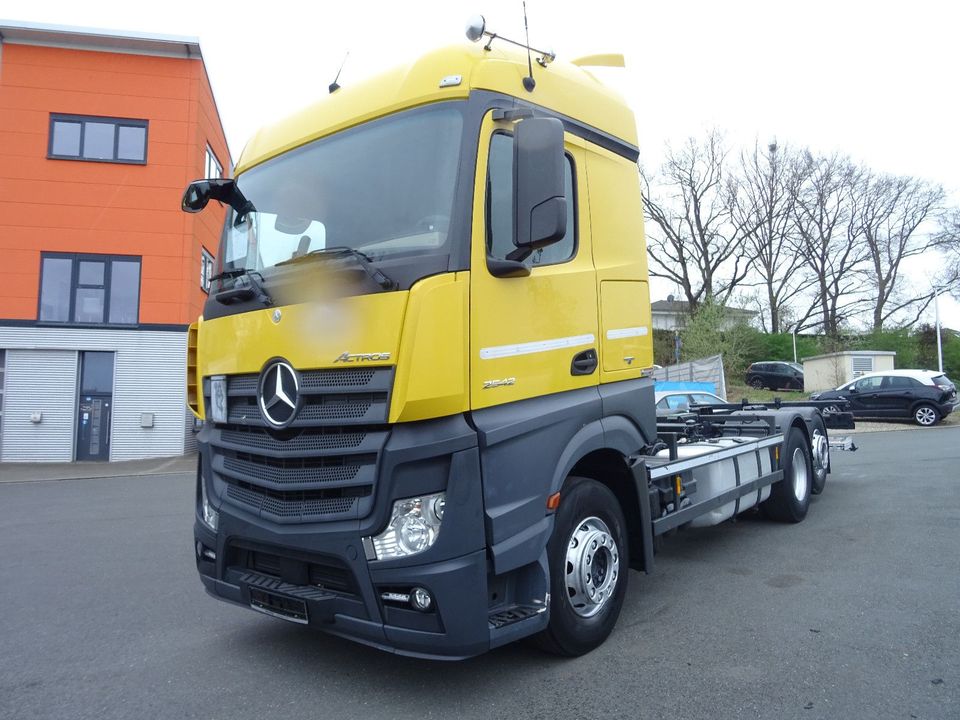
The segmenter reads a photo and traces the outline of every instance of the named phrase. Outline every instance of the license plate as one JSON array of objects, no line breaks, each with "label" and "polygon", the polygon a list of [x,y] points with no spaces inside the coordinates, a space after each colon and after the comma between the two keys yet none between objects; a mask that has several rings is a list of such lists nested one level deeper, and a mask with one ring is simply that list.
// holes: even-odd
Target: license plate
[{"label": "license plate", "polygon": [[250,588],[250,602],[251,608],[260,612],[296,623],[307,624],[308,620],[307,608],[305,601],[257,589]]}]

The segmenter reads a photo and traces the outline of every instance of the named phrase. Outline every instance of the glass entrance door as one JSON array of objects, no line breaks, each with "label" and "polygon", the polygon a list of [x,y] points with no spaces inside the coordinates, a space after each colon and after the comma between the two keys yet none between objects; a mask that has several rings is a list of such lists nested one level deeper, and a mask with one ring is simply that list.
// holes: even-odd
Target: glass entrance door
[{"label": "glass entrance door", "polygon": [[113,352],[81,352],[80,392],[78,404],[76,460],[109,460],[111,427],[114,356]]}]

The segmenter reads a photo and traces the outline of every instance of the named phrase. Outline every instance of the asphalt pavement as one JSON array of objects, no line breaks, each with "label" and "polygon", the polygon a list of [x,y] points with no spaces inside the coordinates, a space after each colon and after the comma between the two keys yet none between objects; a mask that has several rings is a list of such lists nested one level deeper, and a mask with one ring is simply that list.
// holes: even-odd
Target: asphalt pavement
[{"label": "asphalt pavement", "polygon": [[618,626],[605,645],[585,657],[562,661],[519,643],[461,663],[438,663],[398,657],[215,601],[204,594],[194,567],[192,537],[193,473],[0,484],[0,719],[127,718],[485,718],[959,718],[960,702],[960,427],[916,432],[884,432],[858,436],[859,453],[834,455],[834,473],[803,524],[787,526],[752,518],[668,537],[651,576],[631,572],[629,593]]}]

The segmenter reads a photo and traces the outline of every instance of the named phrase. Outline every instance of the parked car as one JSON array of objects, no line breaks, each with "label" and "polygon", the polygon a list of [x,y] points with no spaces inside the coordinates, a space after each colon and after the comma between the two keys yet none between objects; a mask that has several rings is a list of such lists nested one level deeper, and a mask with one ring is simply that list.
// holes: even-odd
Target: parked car
[{"label": "parked car", "polygon": [[945,417],[957,407],[958,399],[955,385],[947,376],[939,372],[922,370],[892,370],[866,374],[833,390],[811,394],[811,400],[848,399],[853,417],[891,418],[909,418],[921,426],[932,426]]},{"label": "parked car", "polygon": [[803,367],[797,363],[777,361],[754,362],[748,367],[745,375],[747,384],[757,389],[768,388],[772,390],[785,389],[791,389],[804,390],[804,376]]},{"label": "parked car", "polygon": [[672,391],[659,391],[655,393],[657,416],[670,415],[689,411],[693,405],[710,405],[723,404],[727,402],[715,394],[703,391],[676,390]]}]

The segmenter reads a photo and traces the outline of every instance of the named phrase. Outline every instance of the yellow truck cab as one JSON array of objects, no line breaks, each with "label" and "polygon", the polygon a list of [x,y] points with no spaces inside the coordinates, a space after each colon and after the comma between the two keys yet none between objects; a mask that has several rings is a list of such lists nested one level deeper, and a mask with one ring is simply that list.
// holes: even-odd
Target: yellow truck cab
[{"label": "yellow truck cab", "polygon": [[[195,532],[197,566],[206,589],[216,597],[391,651],[444,659],[470,656],[535,633],[545,647],[578,655],[601,643],[614,626],[626,591],[628,568],[651,569],[658,519],[681,510],[697,490],[690,467],[656,476],[647,468],[683,458],[659,440],[652,379],[652,334],[634,116],[621,99],[582,67],[545,56],[529,66],[527,52],[492,43],[444,48],[357,86],[339,88],[302,112],[258,132],[245,147],[232,180],[194,182],[184,195],[184,209],[195,213],[213,198],[229,205],[209,301],[189,335],[188,383],[192,409],[201,420]],[[786,437],[749,448],[756,485],[737,511],[768,499]],[[809,419],[806,428],[797,458],[812,473]],[[805,515],[808,491],[792,510]]]}]

